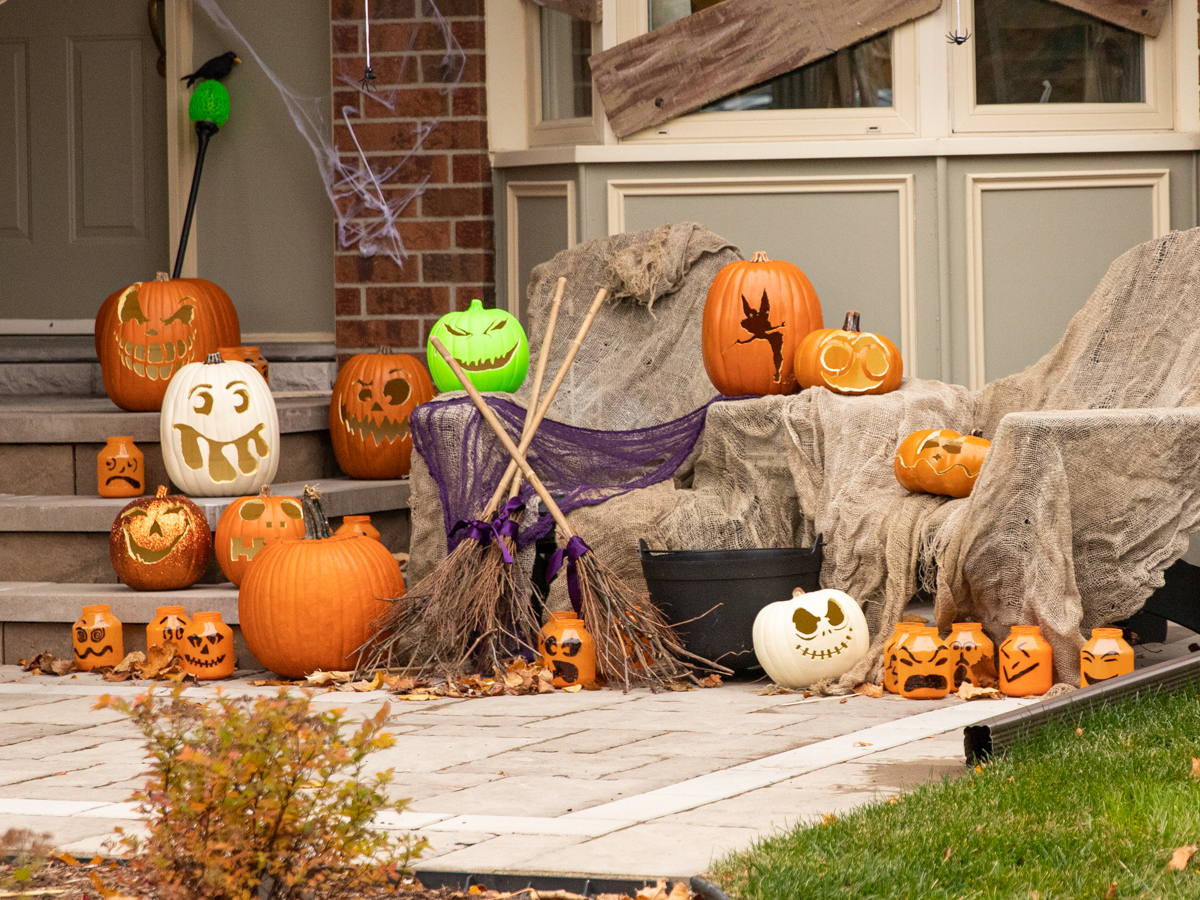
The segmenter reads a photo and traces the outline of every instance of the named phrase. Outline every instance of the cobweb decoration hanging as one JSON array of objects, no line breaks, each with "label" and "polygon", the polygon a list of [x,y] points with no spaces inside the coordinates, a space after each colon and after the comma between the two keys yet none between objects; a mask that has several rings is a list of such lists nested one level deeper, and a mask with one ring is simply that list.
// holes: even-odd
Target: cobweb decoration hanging
[{"label": "cobweb decoration hanging", "polygon": [[[409,255],[400,233],[399,224],[404,208],[424,193],[430,174],[401,189],[389,186],[441,121],[435,117],[399,127],[411,128],[412,145],[397,164],[385,165],[365,153],[355,129],[364,120],[355,106],[343,105],[338,113],[354,147],[343,156],[334,142],[330,99],[304,96],[292,90],[271,69],[220,8],[216,0],[195,0],[221,31],[234,40],[256,62],[278,92],[295,125],[313,153],[336,218],[339,249],[357,249],[363,256],[386,255],[402,267]],[[395,78],[395,84],[404,84],[404,75],[424,19],[431,20],[440,34],[443,48],[439,94],[450,95],[462,80],[467,58],[433,0],[422,0]],[[363,95],[366,103],[377,103],[396,116],[400,92],[395,88],[382,93],[371,78],[365,85],[342,74],[340,80]]]}]

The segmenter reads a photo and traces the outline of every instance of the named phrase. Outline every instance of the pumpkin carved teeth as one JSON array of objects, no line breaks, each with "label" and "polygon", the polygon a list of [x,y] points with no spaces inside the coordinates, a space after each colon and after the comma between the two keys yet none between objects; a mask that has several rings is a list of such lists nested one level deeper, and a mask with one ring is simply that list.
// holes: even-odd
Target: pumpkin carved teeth
[{"label": "pumpkin carved teeth", "polygon": [[120,364],[141,377],[145,377],[152,381],[167,381],[191,358],[194,336],[189,336],[186,340],[170,341],[152,344],[135,344],[131,341],[123,341],[118,334],[115,338],[118,347]]},{"label": "pumpkin carved teeth", "polygon": [[461,367],[468,372],[482,372],[500,369],[507,365],[512,359],[520,344],[516,344],[500,357],[482,360],[473,363],[459,360]]},{"label": "pumpkin carved teeth", "polygon": [[365,441],[368,434],[373,440],[377,447],[409,436],[409,422],[405,419],[398,421],[385,417],[380,423],[376,423],[369,419],[360,419],[350,414],[343,402],[339,406],[339,418],[348,433],[352,435],[356,434]]},{"label": "pumpkin carved teeth", "polygon": [[842,642],[835,646],[815,651],[801,644],[796,647],[802,656],[814,659],[824,660],[839,655],[849,646],[853,632],[849,630]]},{"label": "pumpkin carved teeth", "polygon": [[[181,454],[185,463],[190,469],[198,470],[205,466],[200,448],[200,440],[204,441],[208,449],[208,475],[215,483],[227,483],[236,480],[237,473],[224,454],[224,448],[232,446],[237,453],[238,469],[243,475],[250,475],[258,471],[259,460],[268,458],[269,448],[261,433],[266,424],[260,423],[245,434],[231,441],[218,441],[208,438],[189,425],[176,422],[174,428],[179,432]],[[255,455],[250,452],[250,444],[254,445]]]}]

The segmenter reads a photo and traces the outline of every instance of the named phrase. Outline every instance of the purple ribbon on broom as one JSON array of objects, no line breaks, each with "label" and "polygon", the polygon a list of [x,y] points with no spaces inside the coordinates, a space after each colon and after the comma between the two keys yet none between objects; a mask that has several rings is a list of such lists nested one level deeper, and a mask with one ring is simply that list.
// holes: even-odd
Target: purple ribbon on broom
[{"label": "purple ribbon on broom", "polygon": [[510,498],[490,522],[477,519],[459,520],[450,533],[451,538],[461,530],[466,529],[465,538],[476,540],[484,548],[494,539],[499,547],[503,561],[506,565],[512,565],[514,560],[503,538],[507,537],[515,543],[517,538],[520,514],[526,505],[518,498]]},{"label": "purple ribbon on broom", "polygon": [[566,547],[557,549],[552,555],[546,570],[547,583],[552,582],[562,567],[565,558],[567,565],[568,593],[573,608],[576,614],[581,614],[583,600],[579,582],[579,578],[577,562],[590,549],[580,536],[574,535],[569,540]]}]

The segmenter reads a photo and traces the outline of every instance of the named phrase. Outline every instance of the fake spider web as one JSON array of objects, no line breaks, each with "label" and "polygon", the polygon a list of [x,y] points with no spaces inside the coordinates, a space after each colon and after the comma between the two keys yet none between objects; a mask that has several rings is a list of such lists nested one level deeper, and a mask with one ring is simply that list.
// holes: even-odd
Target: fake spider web
[{"label": "fake spider web", "polygon": [[[339,149],[333,140],[332,101],[326,97],[309,97],[298,94],[279,78],[226,15],[215,0],[195,0],[216,26],[254,59],[280,95],[294,123],[312,151],[336,219],[338,246],[344,250],[356,249],[364,256],[387,255],[401,268],[409,255],[398,228],[402,213],[411,202],[424,193],[431,175],[427,174],[398,192],[390,183],[421,148],[431,132],[441,123],[437,117],[396,127],[412,129],[412,146],[397,164],[385,165],[365,154],[355,128],[363,119],[356,107],[344,104],[338,112],[338,123],[346,128],[354,147]],[[433,0],[421,0],[395,81],[401,85],[423,22],[431,20],[440,34],[443,48],[439,94],[450,95],[462,80],[467,58]],[[381,92],[370,78],[358,82],[344,75],[339,80],[366,97],[366,103],[377,103],[396,116],[401,92],[394,88]]]}]

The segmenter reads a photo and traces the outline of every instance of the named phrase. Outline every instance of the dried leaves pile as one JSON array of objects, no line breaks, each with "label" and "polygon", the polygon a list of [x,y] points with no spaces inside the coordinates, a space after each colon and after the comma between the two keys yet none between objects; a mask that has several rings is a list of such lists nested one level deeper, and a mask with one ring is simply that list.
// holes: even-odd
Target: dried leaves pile
[{"label": "dried leaves pile", "polygon": [[[118,682],[133,680],[150,680],[167,681],[179,684],[190,678],[195,679],[183,671],[177,646],[168,640],[164,645],[152,645],[146,654],[140,651],[130,652],[118,665],[92,669],[92,673],[101,675],[105,681]],[[60,660],[48,651],[43,651],[29,660],[18,660],[24,670],[34,675],[51,675],[60,677],[77,671],[73,659]]]}]

